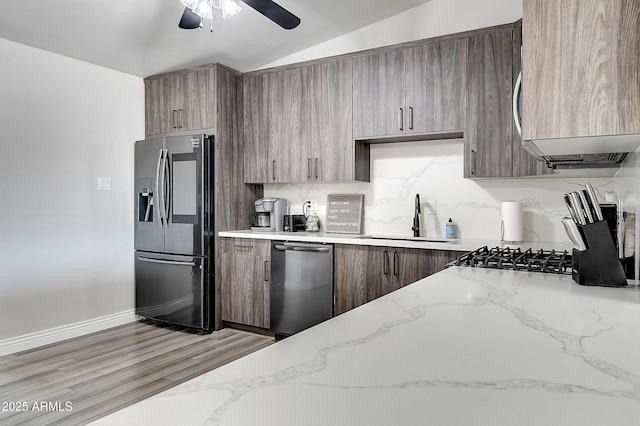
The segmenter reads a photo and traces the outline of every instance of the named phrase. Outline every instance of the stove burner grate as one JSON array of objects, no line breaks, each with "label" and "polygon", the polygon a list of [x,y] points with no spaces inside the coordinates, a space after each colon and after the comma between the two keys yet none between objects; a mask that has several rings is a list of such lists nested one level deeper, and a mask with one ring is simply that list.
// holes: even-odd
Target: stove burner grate
[{"label": "stove burner grate", "polygon": [[572,258],[570,253],[566,250],[534,250],[530,248],[525,250],[518,248],[502,247],[495,247],[491,248],[485,246],[476,250],[464,254],[448,264],[448,266],[461,266],[478,267],[496,269],[508,269],[535,272],[563,274],[571,274],[572,270]]}]

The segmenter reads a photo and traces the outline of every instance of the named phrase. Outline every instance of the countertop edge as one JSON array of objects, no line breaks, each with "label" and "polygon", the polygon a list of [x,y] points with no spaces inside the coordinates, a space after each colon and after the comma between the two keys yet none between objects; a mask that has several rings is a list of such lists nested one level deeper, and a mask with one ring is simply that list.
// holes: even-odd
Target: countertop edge
[{"label": "countertop edge", "polygon": [[568,243],[552,242],[534,242],[504,243],[498,240],[472,239],[464,239],[442,242],[420,241],[400,240],[394,239],[366,238],[366,236],[355,234],[320,233],[302,232],[263,232],[247,230],[236,230],[234,231],[222,231],[218,233],[218,237],[242,238],[276,240],[299,242],[345,244],[369,246],[398,247],[406,248],[427,249],[468,252],[484,246],[493,247],[505,247],[541,249],[548,250],[566,250],[571,251],[572,247]]}]

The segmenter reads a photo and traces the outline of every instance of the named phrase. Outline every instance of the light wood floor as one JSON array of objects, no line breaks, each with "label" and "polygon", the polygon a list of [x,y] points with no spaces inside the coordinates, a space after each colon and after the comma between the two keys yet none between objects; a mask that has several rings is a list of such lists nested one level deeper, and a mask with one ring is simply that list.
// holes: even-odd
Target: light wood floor
[{"label": "light wood floor", "polygon": [[224,329],[209,335],[196,334],[173,327],[165,327],[137,322],[80,337],[18,353],[0,357],[0,425],[14,425],[85,424],[151,396],[273,343],[272,338],[230,329]]}]

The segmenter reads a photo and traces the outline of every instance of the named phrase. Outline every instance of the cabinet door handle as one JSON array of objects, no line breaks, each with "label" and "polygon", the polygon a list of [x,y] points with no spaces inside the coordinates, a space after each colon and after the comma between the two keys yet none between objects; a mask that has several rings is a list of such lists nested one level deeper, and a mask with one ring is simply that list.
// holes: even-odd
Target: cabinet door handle
[{"label": "cabinet door handle", "polygon": [[273,180],[276,180],[276,160],[273,160],[272,163],[272,176]]},{"label": "cabinet door handle", "polygon": [[311,159],[309,156],[307,159],[307,169],[308,171],[307,176],[308,180],[311,180],[312,171],[311,170]]},{"label": "cabinet door handle", "polygon": [[234,248],[234,253],[237,254],[253,254],[254,250],[254,246],[252,245],[235,245]]},{"label": "cabinet door handle", "polygon": [[411,107],[409,108],[410,112],[410,121],[409,128],[410,130],[414,130],[414,111],[413,107]]},{"label": "cabinet door handle", "polygon": [[476,172],[476,152],[475,150],[471,150],[470,170],[470,175],[475,176]]},{"label": "cabinet door handle", "polygon": [[267,282],[270,280],[270,274],[269,265],[269,261],[264,260],[264,281]]},{"label": "cabinet door handle", "polygon": [[389,259],[388,252],[385,250],[383,254],[383,273],[384,275],[388,275],[389,263]]},{"label": "cabinet door handle", "polygon": [[177,129],[177,115],[178,111],[175,109],[173,109],[172,112],[172,125],[173,129]]},{"label": "cabinet door handle", "polygon": [[319,161],[317,156],[315,159],[315,180],[318,180],[318,163]]},{"label": "cabinet door handle", "polygon": [[404,131],[404,111],[402,107],[400,107],[398,113],[398,127],[400,131]]},{"label": "cabinet door handle", "polygon": [[399,274],[399,255],[397,251],[394,251],[394,267],[393,272],[394,276],[398,276]]}]

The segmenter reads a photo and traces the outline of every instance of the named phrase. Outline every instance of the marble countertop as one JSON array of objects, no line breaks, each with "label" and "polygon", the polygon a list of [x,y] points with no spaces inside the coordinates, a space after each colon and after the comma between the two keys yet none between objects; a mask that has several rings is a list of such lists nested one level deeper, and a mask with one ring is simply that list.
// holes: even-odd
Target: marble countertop
[{"label": "marble countertop", "polygon": [[474,250],[484,246],[493,247],[520,247],[526,249],[557,249],[571,251],[572,246],[566,243],[550,242],[538,242],[504,243],[498,240],[472,239],[456,239],[450,240],[439,238],[416,240],[405,240],[391,236],[387,239],[380,237],[374,238],[367,235],[314,232],[266,232],[246,230],[219,232],[218,236],[225,237],[282,240],[304,242],[382,246],[428,249],[448,250],[466,252]]},{"label": "marble countertop", "polygon": [[640,286],[621,288],[582,287],[568,276],[510,271],[452,267],[380,298],[95,422],[99,425],[218,425],[222,426],[431,425],[637,425],[640,419]]}]

